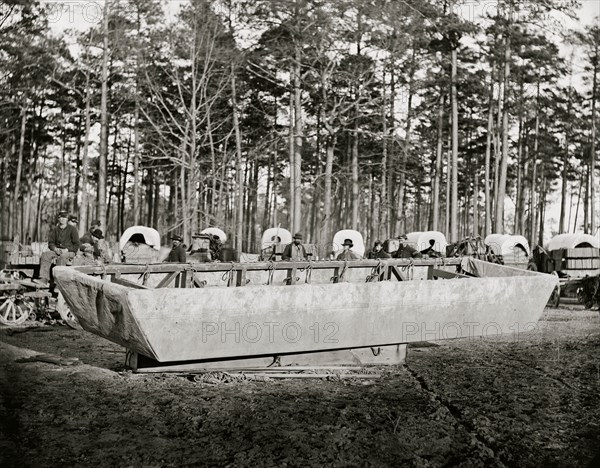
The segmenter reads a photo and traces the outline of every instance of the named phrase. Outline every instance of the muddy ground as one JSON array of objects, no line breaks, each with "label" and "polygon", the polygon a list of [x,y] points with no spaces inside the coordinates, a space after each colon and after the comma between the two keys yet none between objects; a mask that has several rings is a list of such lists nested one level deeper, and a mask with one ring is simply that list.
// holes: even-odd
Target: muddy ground
[{"label": "muddy ground", "polygon": [[[124,352],[120,347],[86,332],[55,325],[9,336],[7,329],[0,329],[0,466],[53,466],[138,467],[221,465],[238,466],[340,466],[487,467],[494,466],[545,467],[589,466],[600,447],[600,315],[597,311],[547,309],[535,331],[510,336],[424,344],[409,349],[406,365],[385,369],[380,380],[303,379],[214,383],[194,381],[193,376],[139,375],[124,370]],[[50,363],[30,359],[38,352],[63,357]]]}]

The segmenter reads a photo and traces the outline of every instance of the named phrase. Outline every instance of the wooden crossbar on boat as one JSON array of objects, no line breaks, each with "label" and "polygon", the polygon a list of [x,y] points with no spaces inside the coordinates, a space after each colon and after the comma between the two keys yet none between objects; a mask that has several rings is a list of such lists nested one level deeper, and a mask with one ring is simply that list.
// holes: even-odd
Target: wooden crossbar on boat
[{"label": "wooden crossbar on boat", "polygon": [[538,320],[557,281],[556,277],[484,262],[469,258],[438,260],[386,260],[254,263],[168,264],[142,265],[113,264],[102,267],[56,267],[53,272],[57,285],[83,328],[158,362],[182,363],[236,360],[353,349],[377,351],[379,347],[392,347],[411,342],[494,335],[528,330]]}]

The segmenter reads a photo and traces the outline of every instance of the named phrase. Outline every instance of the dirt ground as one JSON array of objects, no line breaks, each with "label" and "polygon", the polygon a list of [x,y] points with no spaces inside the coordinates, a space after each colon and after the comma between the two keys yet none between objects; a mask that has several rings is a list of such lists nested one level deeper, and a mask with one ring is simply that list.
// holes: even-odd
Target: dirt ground
[{"label": "dirt ground", "polygon": [[[380,380],[299,379],[216,383],[198,382],[190,375],[141,375],[124,370],[124,350],[89,333],[60,326],[47,326],[10,336],[7,329],[0,329],[0,467],[90,466],[103,467],[222,466],[318,466],[501,467],[589,467],[600,446],[600,314],[596,311],[563,308],[547,310],[535,331],[496,338],[426,343],[409,348],[406,365],[385,369]],[[54,362],[31,361],[38,352],[62,357]]]}]

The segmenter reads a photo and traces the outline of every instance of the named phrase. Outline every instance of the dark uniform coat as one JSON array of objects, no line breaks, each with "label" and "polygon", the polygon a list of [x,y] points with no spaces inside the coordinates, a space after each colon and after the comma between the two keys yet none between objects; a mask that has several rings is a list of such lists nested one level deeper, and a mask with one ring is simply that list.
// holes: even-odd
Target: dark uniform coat
[{"label": "dark uniform coat", "polygon": [[74,254],[79,250],[80,245],[80,241],[77,229],[73,226],[67,224],[64,229],[57,225],[51,228],[48,239],[48,248],[53,251],[57,248],[63,249],[67,249]]},{"label": "dark uniform coat", "polygon": [[404,245],[399,246],[401,247],[396,252],[394,256],[394,258],[422,258],[422,254],[414,248],[409,245],[404,244]]},{"label": "dark uniform coat", "polygon": [[369,259],[387,259],[391,258],[391,255],[384,250],[382,248],[380,251],[370,250],[372,251],[368,252],[367,257]]},{"label": "dark uniform coat", "polygon": [[296,261],[302,261],[307,260],[307,256],[305,248],[302,244],[296,245],[293,243],[286,245],[281,258],[285,261],[287,260]]},{"label": "dark uniform coat", "polygon": [[346,251],[343,251],[337,256],[336,260],[344,261],[359,260],[362,258],[359,255],[355,253],[350,250]]},{"label": "dark uniform coat", "polygon": [[164,262],[171,263],[186,263],[186,252],[182,243],[176,247],[173,247],[167,258]]}]

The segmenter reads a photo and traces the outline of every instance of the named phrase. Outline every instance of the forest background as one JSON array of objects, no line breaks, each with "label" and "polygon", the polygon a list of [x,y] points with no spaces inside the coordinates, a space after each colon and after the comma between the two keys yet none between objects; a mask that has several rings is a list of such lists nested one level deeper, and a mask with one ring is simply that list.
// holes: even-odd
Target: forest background
[{"label": "forest background", "polygon": [[[99,218],[107,231],[117,238],[128,226],[141,224],[186,237],[210,225],[225,229],[240,251],[257,251],[262,231],[274,225],[305,233],[305,241],[326,244],[338,229],[359,229],[369,242],[412,231],[441,230],[451,240],[494,232],[524,234],[533,245],[559,232],[598,232],[597,124],[600,29],[597,16],[585,25],[578,20],[583,4],[574,0],[501,1],[357,0],[195,0],[171,2],[152,0],[113,0],[88,2],[10,0],[0,3],[0,239],[44,240],[59,209],[77,214],[82,234],[92,218]],[[549,207],[556,198],[558,218],[555,230],[548,228]]]}]

